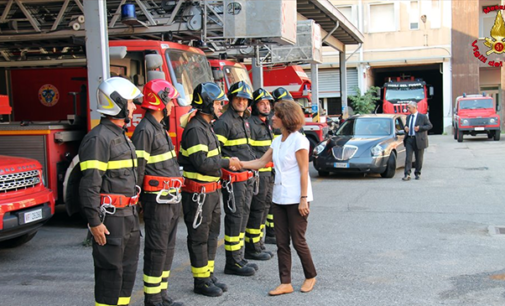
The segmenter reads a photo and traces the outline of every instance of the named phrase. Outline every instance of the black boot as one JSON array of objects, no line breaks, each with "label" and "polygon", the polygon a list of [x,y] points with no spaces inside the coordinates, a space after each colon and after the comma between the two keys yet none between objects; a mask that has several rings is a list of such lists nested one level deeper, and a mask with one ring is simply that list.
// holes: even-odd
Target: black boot
[{"label": "black boot", "polygon": [[242,259],[241,263],[244,265],[248,266],[246,267],[251,267],[256,271],[258,271],[259,268],[257,264],[253,263],[249,263],[247,260],[243,259]]},{"label": "black boot", "polygon": [[268,244],[276,244],[276,237],[274,236],[268,236],[268,234],[265,238],[265,243]]},{"label": "black boot", "polygon": [[244,261],[238,262],[234,261],[236,262],[230,263],[226,263],[224,271],[225,274],[229,274],[243,276],[250,276],[254,275],[256,270],[252,267],[246,264],[248,263]]},{"label": "black boot", "polygon": [[161,292],[162,300],[162,306],[181,306],[185,305],[181,302],[177,302],[173,301],[173,299],[169,297],[166,290],[162,290]]},{"label": "black boot", "polygon": [[270,251],[266,250],[266,248],[262,240],[260,243],[260,246],[261,250],[269,254],[272,259],[274,257],[274,253]]},{"label": "black boot", "polygon": [[269,253],[263,251],[257,252],[250,252],[246,251],[245,254],[245,258],[248,259],[264,261],[271,259],[271,257]]},{"label": "black boot", "polygon": [[218,287],[214,284],[210,278],[195,278],[194,281],[194,292],[198,294],[200,294],[211,297],[217,297],[222,295],[223,293],[222,289]]},{"label": "black boot", "polygon": [[220,287],[223,292],[227,292],[228,290],[228,288],[226,284],[222,283],[220,283],[216,277],[215,277],[213,273],[211,273],[211,279],[215,286]]}]

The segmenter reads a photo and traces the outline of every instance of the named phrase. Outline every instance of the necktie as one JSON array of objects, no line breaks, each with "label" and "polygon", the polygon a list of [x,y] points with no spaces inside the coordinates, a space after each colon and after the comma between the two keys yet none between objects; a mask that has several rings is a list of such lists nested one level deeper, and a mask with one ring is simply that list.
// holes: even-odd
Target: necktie
[{"label": "necktie", "polygon": [[409,136],[414,136],[414,115],[411,115],[409,127]]}]

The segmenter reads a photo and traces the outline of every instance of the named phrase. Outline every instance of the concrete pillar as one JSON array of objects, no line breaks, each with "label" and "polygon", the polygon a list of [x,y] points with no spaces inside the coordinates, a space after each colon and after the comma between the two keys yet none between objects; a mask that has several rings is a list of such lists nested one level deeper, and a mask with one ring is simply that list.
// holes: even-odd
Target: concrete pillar
[{"label": "concrete pillar", "polygon": [[91,129],[98,124],[101,116],[97,111],[97,105],[96,94],[99,84],[105,79],[110,78],[109,61],[108,32],[107,26],[106,1],[102,0],[96,1],[83,1],[84,6],[85,24],[86,34],[85,38],[86,42],[86,52],[88,72],[88,96],[90,112],[88,123],[88,128]]},{"label": "concrete pillar", "polygon": [[[311,86],[312,112],[319,112],[320,110],[319,97],[318,74],[318,64],[311,64]],[[313,117],[313,121],[315,122],[319,122],[320,117],[318,115]]]},{"label": "concrete pillar", "polygon": [[340,71],[340,86],[341,98],[342,112],[342,116],[345,120],[349,115],[347,101],[347,74],[346,63],[345,44],[343,48],[339,55]]}]

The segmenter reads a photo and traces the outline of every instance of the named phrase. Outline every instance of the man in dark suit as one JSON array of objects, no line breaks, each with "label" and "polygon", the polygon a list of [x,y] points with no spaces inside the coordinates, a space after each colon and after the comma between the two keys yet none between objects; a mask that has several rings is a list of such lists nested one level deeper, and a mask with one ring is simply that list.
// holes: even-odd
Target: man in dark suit
[{"label": "man in dark suit", "polygon": [[406,149],[405,172],[405,176],[401,179],[404,181],[410,180],[410,176],[412,165],[412,152],[415,156],[415,179],[419,181],[423,162],[424,149],[428,147],[428,135],[427,131],[433,127],[427,116],[418,112],[416,102],[409,102],[408,107],[411,114],[407,116],[407,120],[405,128],[405,133],[404,144]]}]

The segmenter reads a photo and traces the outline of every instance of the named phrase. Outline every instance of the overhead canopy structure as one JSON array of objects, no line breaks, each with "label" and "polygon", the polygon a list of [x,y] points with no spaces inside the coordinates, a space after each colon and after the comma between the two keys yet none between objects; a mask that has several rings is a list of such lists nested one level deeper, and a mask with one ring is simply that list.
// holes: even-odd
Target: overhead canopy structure
[{"label": "overhead canopy structure", "polygon": [[344,51],[344,45],[354,45],[363,43],[364,39],[363,35],[341,12],[336,9],[332,3],[327,0],[297,0],[297,11],[300,19],[312,19],[321,26],[322,32],[322,38],[326,37],[324,44],[332,47],[340,51]]}]

